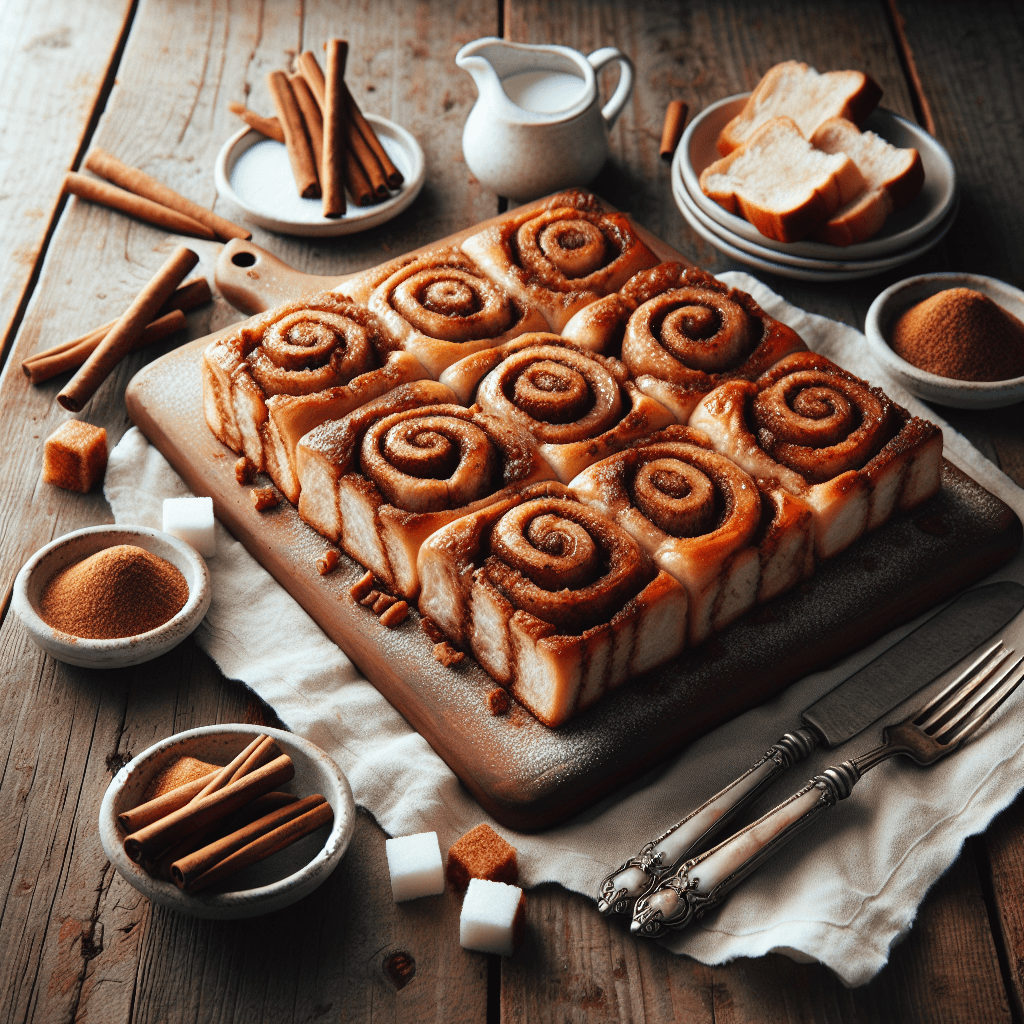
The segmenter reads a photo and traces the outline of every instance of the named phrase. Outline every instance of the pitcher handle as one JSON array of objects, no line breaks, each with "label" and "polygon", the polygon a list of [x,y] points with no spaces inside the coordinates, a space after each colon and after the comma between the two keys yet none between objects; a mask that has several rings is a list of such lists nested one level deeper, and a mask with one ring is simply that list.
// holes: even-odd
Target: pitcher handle
[{"label": "pitcher handle", "polygon": [[602,109],[602,114],[610,130],[613,126],[631,94],[633,85],[633,66],[631,60],[616,47],[604,47],[588,55],[587,59],[593,67],[596,74],[609,64],[617,60],[621,63],[620,77],[614,93],[607,104]]}]

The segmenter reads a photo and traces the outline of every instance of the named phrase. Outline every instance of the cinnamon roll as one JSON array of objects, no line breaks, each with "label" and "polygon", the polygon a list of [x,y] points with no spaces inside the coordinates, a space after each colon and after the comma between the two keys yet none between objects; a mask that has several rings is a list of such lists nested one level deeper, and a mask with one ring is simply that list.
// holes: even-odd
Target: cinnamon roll
[{"label": "cinnamon roll", "polygon": [[590,464],[622,448],[631,441],[674,421],[672,415],[655,401],[641,394],[620,361],[584,350],[553,334],[529,334],[500,348],[484,351],[455,364],[440,377],[465,401],[476,401],[484,411],[529,430],[539,445],[540,453],[564,483]]},{"label": "cinnamon roll", "polygon": [[204,414],[213,433],[233,450],[248,457],[260,471],[266,470],[290,500],[297,501],[299,486],[294,463],[294,447],[302,433],[326,419],[344,414],[360,402],[400,383],[422,377],[424,371],[409,358],[391,359],[386,372],[379,369],[379,356],[386,351],[386,337],[376,316],[344,297],[327,291],[280,306],[248,321],[227,337],[212,343],[203,354]]},{"label": "cinnamon roll", "polygon": [[812,508],[815,522],[815,546],[818,557],[829,558],[890,517],[895,510],[916,507],[939,490],[942,437],[939,427],[911,415],[884,394],[816,353],[806,352],[790,355],[753,382],[727,382],[703,399],[694,411],[689,423],[706,431],[717,450],[729,456],[756,477],[776,480],[790,493],[800,497]]},{"label": "cinnamon roll", "polygon": [[527,488],[439,529],[420,549],[421,612],[432,617],[457,643],[469,645],[480,664],[544,724],[556,727],[598,699],[604,692],[680,653],[685,644],[687,604],[685,591],[667,573],[660,571],[625,529],[580,501],[565,487],[552,482]]},{"label": "cinnamon roll", "polygon": [[624,214],[604,212],[595,196],[575,189],[555,196],[539,207],[533,206],[464,240],[461,248],[493,279],[526,305],[540,310],[552,330],[559,332],[574,313],[602,296],[616,291],[636,272],[657,263],[657,258],[637,235]]},{"label": "cinnamon roll", "polygon": [[679,422],[686,422],[700,398],[725,380],[738,378],[753,380],[787,354],[806,348],[794,330],[764,313],[750,294],[728,287],[703,271],[665,262],[630,279],[617,296],[604,298],[574,315],[562,335],[604,352],[619,352],[641,390],[671,410]]},{"label": "cinnamon roll", "polygon": [[431,380],[404,385],[343,417],[321,425],[301,439],[296,453],[301,486],[299,515],[371,571],[390,591],[412,599],[419,591],[416,557],[421,543],[442,525],[502,498],[510,489],[552,476],[528,433],[476,410],[457,405],[450,390]]},{"label": "cinnamon roll", "polygon": [[689,643],[696,645],[743,614],[760,595],[764,599],[801,580],[811,567],[811,510],[798,510],[799,500],[787,497],[774,502],[767,488],[763,491],[745,471],[712,448],[710,440],[699,431],[675,424],[588,468],[572,481],[571,488],[585,501],[616,520],[646,550],[659,567],[670,573],[686,590],[689,604]]},{"label": "cinnamon roll", "polygon": [[379,316],[389,339],[389,346],[411,353],[435,379],[452,363],[479,350],[496,346],[528,332],[545,329],[546,323],[542,315],[511,296],[499,285],[484,276],[471,260],[454,245],[427,252],[401,267],[374,289],[368,300],[368,308]]}]

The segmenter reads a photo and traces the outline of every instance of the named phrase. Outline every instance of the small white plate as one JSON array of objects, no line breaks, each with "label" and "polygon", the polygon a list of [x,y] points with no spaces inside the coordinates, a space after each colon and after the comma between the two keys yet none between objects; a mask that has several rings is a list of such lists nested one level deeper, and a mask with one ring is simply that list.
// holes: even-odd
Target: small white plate
[{"label": "small white plate", "polygon": [[938,243],[950,229],[956,217],[959,205],[955,205],[935,230],[916,245],[885,260],[841,263],[837,261],[826,262],[820,265],[796,266],[779,262],[772,257],[756,255],[738,247],[735,236],[724,237],[700,222],[680,191],[674,190],[676,203],[690,227],[721,252],[742,263],[763,271],[798,280],[833,282],[865,278],[902,265],[916,258]]},{"label": "small white plate", "polygon": [[682,185],[673,182],[673,195],[678,206],[692,216],[691,224],[697,222],[708,232],[702,236],[711,241],[718,239],[730,246],[777,268],[776,273],[785,274],[785,267],[808,271],[820,271],[829,273],[850,272],[862,277],[874,273],[879,273],[902,265],[922,254],[937,243],[949,230],[956,218],[959,208],[959,196],[945,217],[932,231],[904,250],[871,260],[821,260],[798,257],[768,249],[733,234],[706,216]]},{"label": "small white plate", "polygon": [[865,333],[873,352],[891,375],[911,393],[925,400],[952,407],[976,409],[998,408],[1024,401],[1024,377],[992,382],[962,381],[944,377],[922,370],[898,356],[889,345],[888,340],[895,322],[904,311],[942,290],[960,287],[969,288],[986,295],[1020,320],[1024,321],[1024,292],[1004,282],[984,276],[958,272],[943,272],[916,276],[896,283],[885,290],[874,300],[866,316]]},{"label": "small white plate", "polygon": [[946,217],[956,198],[957,189],[955,168],[946,150],[922,128],[888,110],[876,109],[862,125],[897,147],[918,149],[924,166],[925,180],[921,192],[912,204],[891,214],[881,231],[869,241],[843,247],[812,241],[785,243],[766,238],[748,221],[726,211],[702,192],[699,185],[699,176],[706,167],[720,156],[715,145],[722,128],[739,112],[749,93],[721,100],[702,111],[688,126],[676,151],[672,169],[673,178],[678,179],[701,210],[732,234],[767,248],[794,256],[814,259],[851,261],[874,258],[905,249],[931,231]]},{"label": "small white plate", "polygon": [[[99,831],[102,848],[113,866],[134,888],[153,901],[189,915],[203,918],[230,919],[262,915],[290,905],[316,889],[334,870],[349,845],[355,826],[355,805],[347,778],[328,754],[304,738],[273,728],[240,724],[201,727],[173,735],[151,746],[119,770],[112,780],[102,800],[99,815]],[[334,810],[333,824],[328,832],[326,826],[268,858],[246,868],[205,892],[187,895],[170,882],[152,877],[126,855],[117,818],[120,813],[139,804],[151,780],[178,757],[189,756],[212,763],[226,764],[259,733],[273,737],[281,751],[292,757],[296,776],[281,788],[302,798],[320,792]]]},{"label": "small white plate", "polygon": [[381,203],[364,207],[356,206],[348,195],[346,213],[340,218],[323,217],[321,199],[303,199],[298,195],[285,146],[250,128],[242,128],[223,145],[215,164],[215,181],[219,195],[242,209],[251,221],[276,233],[305,236],[337,236],[362,231],[390,220],[408,207],[419,193],[425,180],[425,161],[423,151],[413,135],[393,122],[371,114],[366,114],[388,155],[405,178],[401,187]]},{"label": "small white plate", "polygon": [[[87,668],[118,668],[144,663],[170,650],[196,629],[208,610],[211,599],[210,579],[205,561],[190,545],[166,533],[145,527],[109,525],[84,528],[56,539],[36,552],[22,568],[15,579],[12,597],[13,608],[34,642],[58,661]],[[189,591],[189,597],[182,609],[166,623],[140,635],[113,639],[88,639],[73,637],[51,627],[39,615],[39,602],[46,586],[58,572],[106,548],[122,544],[136,545],[172,563],[184,575]]]}]

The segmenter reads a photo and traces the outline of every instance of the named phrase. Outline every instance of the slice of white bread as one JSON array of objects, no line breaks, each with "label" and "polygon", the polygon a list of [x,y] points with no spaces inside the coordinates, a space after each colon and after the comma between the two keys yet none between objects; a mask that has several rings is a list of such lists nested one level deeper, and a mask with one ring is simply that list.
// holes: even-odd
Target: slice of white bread
[{"label": "slice of white bread", "polygon": [[917,197],[924,182],[924,168],[917,149],[903,149],[893,146],[872,132],[859,130],[855,124],[844,118],[829,118],[811,136],[811,144],[828,153],[844,153],[854,161],[865,180],[867,187],[864,193],[842,207],[815,232],[815,239],[835,245],[844,246],[864,241],[878,233],[891,210],[907,205]]},{"label": "slice of white bread", "polygon": [[765,236],[781,242],[799,241],[811,234],[840,208],[866,190],[866,182],[854,162],[843,153],[829,154],[815,148],[801,133],[796,123],[788,117],[777,117],[766,122],[739,148],[708,166],[700,176],[699,183],[705,194],[729,211],[743,216]]},{"label": "slice of white bread", "polygon": [[748,139],[766,121],[779,116],[787,116],[795,121],[804,137],[809,139],[821,123],[833,116],[841,116],[859,125],[870,114],[881,98],[882,90],[869,76],[857,71],[836,71],[820,73],[803,62],[787,61],[770,68],[753,91],[740,113],[723,128],[716,144],[722,156],[728,155]]}]

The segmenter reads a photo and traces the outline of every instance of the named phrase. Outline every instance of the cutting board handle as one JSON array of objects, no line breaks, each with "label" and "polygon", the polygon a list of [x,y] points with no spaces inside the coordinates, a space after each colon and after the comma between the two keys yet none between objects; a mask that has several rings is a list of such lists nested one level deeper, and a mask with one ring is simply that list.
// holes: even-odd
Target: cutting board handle
[{"label": "cutting board handle", "polygon": [[331,289],[344,280],[344,276],[324,276],[308,274],[295,270],[279,259],[250,241],[234,238],[226,244],[219,255],[215,269],[215,282],[222,295],[236,308],[247,315],[252,315],[309,293]]}]

